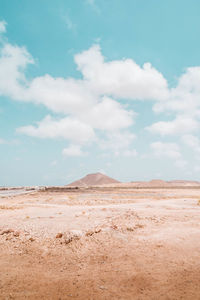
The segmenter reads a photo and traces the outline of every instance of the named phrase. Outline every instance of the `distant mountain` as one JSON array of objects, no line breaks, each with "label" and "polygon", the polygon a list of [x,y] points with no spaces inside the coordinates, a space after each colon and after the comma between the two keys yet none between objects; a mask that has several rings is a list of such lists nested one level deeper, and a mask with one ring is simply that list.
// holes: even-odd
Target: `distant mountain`
[{"label": "distant mountain", "polygon": [[179,187],[196,186],[200,186],[200,182],[196,181],[182,180],[178,180],[166,181],[158,179],[154,179],[148,182],[142,182],[136,181],[138,182],[133,182],[129,183],[133,186],[138,187],[177,187],[175,186]]},{"label": "distant mountain", "polygon": [[95,173],[93,174],[89,174],[79,180],[75,181],[68,185],[69,186],[95,186],[109,184],[115,184],[120,182],[116,180],[101,173]]},{"label": "distant mountain", "polygon": [[170,184],[178,186],[200,186],[200,182],[196,181],[184,180],[173,180],[168,182],[170,183]]},{"label": "distant mountain", "polygon": [[167,182],[163,180],[157,179],[153,179],[153,180],[146,182],[142,181],[142,182],[137,181],[139,182],[132,182],[132,186],[133,185],[137,187],[164,187],[169,186],[171,185]]},{"label": "distant mountain", "polygon": [[150,181],[147,182],[143,181],[138,181],[126,183],[122,183],[104,174],[98,172],[98,173],[89,174],[79,180],[76,181],[69,184],[68,186],[86,187],[89,186],[110,185],[117,187],[134,187],[143,188],[141,187],[148,188],[157,188],[184,187],[190,187],[200,186],[200,182],[196,181],[182,180],[176,180],[166,181],[159,179],[154,179]]}]

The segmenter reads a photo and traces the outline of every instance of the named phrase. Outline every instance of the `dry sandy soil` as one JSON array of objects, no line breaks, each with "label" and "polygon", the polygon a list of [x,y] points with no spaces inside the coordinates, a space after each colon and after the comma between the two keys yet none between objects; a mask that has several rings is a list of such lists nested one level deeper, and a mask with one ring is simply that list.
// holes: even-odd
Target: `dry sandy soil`
[{"label": "dry sandy soil", "polygon": [[21,195],[0,197],[0,299],[98,299],[189,299],[200,299],[200,207],[198,203],[200,196],[200,189],[125,189],[115,188],[107,189],[90,189],[67,192],[38,192]]}]

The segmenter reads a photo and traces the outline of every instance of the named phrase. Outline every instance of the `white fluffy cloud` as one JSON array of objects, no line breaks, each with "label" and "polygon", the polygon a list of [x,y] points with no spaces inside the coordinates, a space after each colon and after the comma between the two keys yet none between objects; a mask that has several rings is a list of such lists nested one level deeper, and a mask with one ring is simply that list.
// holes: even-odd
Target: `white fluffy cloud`
[{"label": "white fluffy cloud", "polygon": [[165,98],[167,93],[167,83],[163,76],[149,64],[145,64],[142,68],[131,59],[118,61],[104,62],[104,58],[101,53],[99,46],[94,46],[87,50],[75,56],[75,61],[79,69],[83,75],[83,79],[79,80],[72,78],[54,78],[47,74],[41,77],[36,77],[31,81],[27,81],[24,74],[24,70],[28,64],[33,63],[33,59],[24,47],[13,46],[6,43],[1,51],[0,67],[1,73],[0,93],[10,96],[14,99],[34,102],[42,104],[54,112],[71,113],[76,114],[83,110],[93,109],[95,112],[95,105],[98,105],[106,95],[116,98],[145,99],[158,99]]},{"label": "white fluffy cloud", "polygon": [[133,146],[131,146],[133,142],[136,137],[135,135],[127,131],[122,131],[120,132],[111,132],[106,135],[107,136],[102,139],[99,139],[98,143],[105,152],[106,153],[110,151],[111,150],[114,154],[116,156],[136,156],[137,154],[136,150],[131,147]]},{"label": "white fluffy cloud", "polygon": [[82,80],[78,80],[71,78],[66,79],[62,78],[54,78],[47,74],[47,75],[40,77],[35,78],[29,85],[29,87],[26,91],[26,99],[35,103],[43,104],[44,105],[53,112],[57,113],[61,113],[70,114],[76,115],[89,110],[92,107],[98,102],[98,98],[90,89],[87,83]]},{"label": "white fluffy cloud", "polygon": [[80,118],[85,122],[89,124],[93,127],[98,129],[110,131],[117,130],[131,126],[133,123],[132,116],[133,118],[134,113],[123,108],[119,103],[108,97],[103,97],[101,102],[100,102],[83,114],[80,114]]},{"label": "white fluffy cloud", "polygon": [[175,143],[171,143],[163,142],[158,141],[151,144],[151,148],[153,151],[154,155],[160,158],[169,158],[173,160],[175,164],[175,166],[182,169],[186,167],[187,163],[183,158],[180,151],[180,147]]},{"label": "white fluffy cloud", "polygon": [[185,142],[183,143],[193,149],[196,153],[200,154],[200,140],[197,136],[191,135],[185,135],[182,137],[182,141]]},{"label": "white fluffy cloud", "polygon": [[64,154],[62,155],[69,156],[73,156],[77,157],[79,156],[83,156],[84,154],[81,149],[79,145],[72,145],[74,144],[71,145],[68,147],[64,149],[63,149],[62,153]]},{"label": "white fluffy cloud", "polygon": [[179,146],[175,143],[169,143],[159,142],[155,142],[151,144],[151,147],[154,152],[155,155],[159,157],[164,157],[162,156],[168,157],[173,159],[177,159],[181,158],[180,149],[179,151]]},{"label": "white fluffy cloud", "polygon": [[[28,65],[34,63],[33,59],[25,47],[14,46],[8,43],[4,43],[0,53],[0,95],[6,95],[13,99],[20,101],[27,101],[46,106],[54,114],[63,114],[67,117],[52,117],[48,116],[35,125],[28,125],[17,129],[18,132],[31,136],[42,138],[63,138],[80,145],[88,142],[94,140],[95,134],[95,130],[101,130],[105,133],[111,131],[118,131],[130,127],[133,123],[134,112],[128,110],[115,100],[110,97],[105,96],[104,93],[99,93],[89,80],[85,78],[81,79],[67,78],[54,78],[47,74],[41,77],[37,77],[30,81],[25,77],[25,70]],[[77,145],[75,153],[77,153]],[[85,54],[83,53],[82,59]]]},{"label": "white fluffy cloud", "polygon": [[135,99],[164,99],[168,96],[167,82],[161,73],[152,67],[150,63],[145,63],[142,68],[131,59],[128,59],[105,62],[104,58],[98,45],[96,45],[87,50],[75,56],[75,61],[85,80],[89,82],[91,87],[100,95],[105,94],[110,95],[116,98]]},{"label": "white fluffy cloud", "polygon": [[26,87],[28,83],[25,77],[24,72],[25,69],[28,64],[33,63],[33,59],[24,47],[13,46],[10,44],[5,44],[1,50],[0,48],[0,95],[5,95],[15,99],[23,100],[26,99],[26,91],[27,87]]},{"label": "white fluffy cloud", "polygon": [[183,134],[192,133],[198,130],[200,126],[200,71],[200,67],[193,67],[186,69],[186,72],[179,78],[177,86],[169,91],[168,97],[163,101],[155,103],[154,108],[154,112],[171,112],[176,114],[176,118],[172,121],[164,122],[159,122],[155,123],[148,128],[152,132],[161,134],[162,135],[166,135]]},{"label": "white fluffy cloud", "polygon": [[[155,103],[153,108],[155,112],[170,113],[176,116],[174,120],[170,121],[165,121],[157,122],[146,128],[152,133],[157,134],[164,136],[169,136],[175,135],[180,136],[183,143],[191,148],[196,154],[195,158],[199,158],[200,148],[200,141],[197,135],[199,131],[200,125],[200,67],[192,67],[187,69],[186,69],[185,73],[178,79],[178,83],[176,87],[172,88],[169,92],[168,97],[163,101]],[[175,163],[177,167],[184,168],[187,163],[182,157]]]},{"label": "white fluffy cloud", "polygon": [[[110,150],[116,155],[133,156],[138,155],[132,144],[135,136],[132,132],[132,127],[136,113],[122,104],[121,100],[147,100],[154,101],[153,110],[158,113],[163,112],[171,113],[176,117],[171,121],[163,121],[157,122],[147,127],[148,131],[162,136],[188,134],[194,134],[198,131],[200,123],[200,67],[189,68],[179,79],[176,87],[170,89],[164,76],[148,62],[141,66],[131,59],[126,59],[109,61],[102,55],[100,47],[96,44],[87,50],[75,55],[74,59],[78,69],[82,75],[82,79],[70,78],[56,78],[48,74],[28,80],[25,73],[27,66],[35,62],[25,47],[14,46],[3,40],[0,52],[0,95],[4,95],[18,101],[24,101],[42,105],[51,111],[52,117],[48,116],[36,124],[28,125],[17,129],[19,133],[41,138],[62,138],[67,140],[71,145],[64,151],[67,156],[74,151],[74,155],[81,155],[82,151],[80,147],[92,141],[96,141],[104,151]],[[179,164],[185,165],[178,148],[172,143],[164,143],[158,142],[151,145],[156,155],[163,155],[170,158],[179,159]],[[6,22],[0,21],[0,33],[6,32]]]},{"label": "white fluffy cloud", "polygon": [[170,135],[174,135],[188,133],[196,131],[198,128],[199,130],[199,125],[200,125],[198,121],[191,117],[186,115],[179,115],[172,121],[162,121],[155,123],[147,128],[150,132],[159,134],[162,136]]},{"label": "white fluffy cloud", "polygon": [[194,115],[199,115],[200,103],[199,99],[200,95],[200,67],[191,67],[186,69],[186,72],[179,78],[177,86],[169,91],[168,97],[166,101],[160,102],[155,104],[154,109],[155,111],[160,112],[167,111],[171,111],[183,114]]},{"label": "white fluffy cloud", "polygon": [[87,142],[93,138],[94,138],[94,132],[92,128],[86,124],[79,121],[79,120],[68,117],[61,119],[58,120],[54,119],[50,116],[46,116],[42,121],[38,122],[38,126],[33,126],[31,125],[18,128],[18,132],[26,134],[30,136],[42,138],[62,138],[75,142],[82,144]]},{"label": "white fluffy cloud", "polygon": [[[35,125],[29,125],[16,129],[20,133],[41,138],[63,138],[69,141],[80,145],[88,142],[92,140],[98,141],[98,131],[102,131],[106,135],[107,145],[112,140],[113,146],[109,148],[118,153],[121,146],[123,133],[120,132],[126,129],[126,135],[129,134],[130,141],[128,143],[123,141],[123,150],[119,153],[131,156],[137,155],[134,149],[132,150],[131,142],[134,135],[129,132],[129,128],[133,124],[135,113],[129,110],[117,101],[118,98],[131,99],[145,99],[152,98],[154,99],[165,98],[167,94],[167,83],[163,76],[149,64],[145,64],[142,68],[131,59],[107,62],[104,59],[99,46],[95,45],[88,50],[81,53],[75,56],[75,61],[83,77],[82,79],[66,78],[55,78],[47,74],[46,75],[28,80],[25,75],[25,70],[28,65],[34,63],[33,59],[25,47],[14,46],[5,42],[0,54],[0,95],[5,95],[19,101],[27,101],[46,106],[54,114],[61,114],[67,116],[61,118],[48,116]],[[110,138],[109,132],[112,132],[112,138]]]},{"label": "white fluffy cloud", "polygon": [[7,32],[6,31],[6,27],[7,23],[4,21],[0,21],[0,34],[3,33]]}]

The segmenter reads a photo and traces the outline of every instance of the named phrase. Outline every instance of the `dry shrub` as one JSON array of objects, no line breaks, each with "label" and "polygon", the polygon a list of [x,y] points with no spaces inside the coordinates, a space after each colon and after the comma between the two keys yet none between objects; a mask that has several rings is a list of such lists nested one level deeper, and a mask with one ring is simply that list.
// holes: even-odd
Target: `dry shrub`
[{"label": "dry shrub", "polygon": [[13,210],[21,208],[19,207],[13,206],[1,205],[0,206],[0,210]]},{"label": "dry shrub", "polygon": [[73,195],[68,195],[68,199],[71,201],[77,200],[75,199],[77,198]]}]

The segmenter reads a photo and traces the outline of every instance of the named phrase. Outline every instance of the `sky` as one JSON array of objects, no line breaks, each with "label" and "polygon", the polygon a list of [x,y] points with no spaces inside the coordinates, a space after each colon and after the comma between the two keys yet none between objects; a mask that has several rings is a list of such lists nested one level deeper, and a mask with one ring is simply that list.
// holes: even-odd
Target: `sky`
[{"label": "sky", "polygon": [[151,180],[157,178],[168,180],[179,179],[200,180],[200,38],[200,2],[196,0],[74,0],[0,0],[0,186],[63,185],[71,182],[89,173],[102,172],[121,181]]}]

